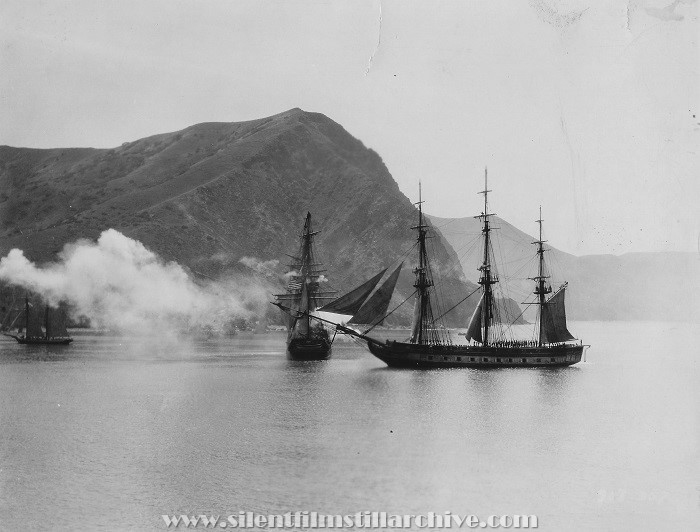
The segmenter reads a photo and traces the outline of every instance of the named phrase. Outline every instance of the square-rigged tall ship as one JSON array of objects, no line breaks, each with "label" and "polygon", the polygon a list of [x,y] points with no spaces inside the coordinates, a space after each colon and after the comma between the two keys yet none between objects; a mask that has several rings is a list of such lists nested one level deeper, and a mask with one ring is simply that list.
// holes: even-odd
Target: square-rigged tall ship
[{"label": "square-rigged tall ship", "polygon": [[488,181],[485,175],[484,212],[475,218],[482,220],[483,260],[478,269],[481,297],[467,327],[466,338],[469,344],[454,344],[448,330],[439,324],[433,313],[434,283],[426,245],[427,226],[422,210],[422,202],[419,197],[417,234],[418,263],[415,269],[415,306],[410,338],[405,341],[379,340],[341,325],[336,325],[337,329],[366,341],[370,352],[390,366],[416,368],[457,367],[483,368],[488,367],[561,367],[580,363],[585,345],[570,333],[567,327],[564,302],[566,282],[553,292],[546,271],[544,255],[546,251],[542,237],[542,217],[540,208],[539,227],[539,239],[532,243],[537,244],[538,268],[537,275],[531,278],[535,283],[536,302],[530,303],[538,306],[534,338],[522,341],[506,334],[510,327],[499,327],[497,299],[492,288],[499,280],[493,261],[490,218],[495,215],[488,212]]},{"label": "square-rigged tall ship", "polygon": [[[383,270],[351,291],[336,299],[334,290],[321,290],[320,285],[321,277],[324,271],[313,250],[313,239],[317,232],[311,229],[311,214],[307,213],[297,255],[292,257],[287,274],[289,278],[286,293],[275,295],[276,301],[272,303],[287,313],[287,350],[290,358],[298,360],[323,360],[330,357],[332,343],[335,335],[331,338],[322,323],[327,320],[320,319],[314,312],[319,311],[351,316],[347,323],[369,323],[380,324],[385,315],[400,273],[402,262],[387,276],[388,269]],[[332,300],[322,306],[321,302]],[[386,278],[380,285],[381,278]]]},{"label": "square-rigged tall ship", "polygon": [[317,233],[312,230],[311,223],[311,214],[307,212],[297,255],[291,256],[292,262],[289,266],[287,289],[285,293],[275,295],[278,306],[283,309],[294,309],[293,313],[289,313],[287,325],[287,346],[288,354],[292,359],[309,360],[320,360],[328,358],[331,353],[331,340],[326,329],[320,322],[312,320],[312,312],[316,311],[322,301],[333,299],[330,293],[320,291],[320,279],[323,271],[320,264],[316,262],[313,249],[313,238]]}]

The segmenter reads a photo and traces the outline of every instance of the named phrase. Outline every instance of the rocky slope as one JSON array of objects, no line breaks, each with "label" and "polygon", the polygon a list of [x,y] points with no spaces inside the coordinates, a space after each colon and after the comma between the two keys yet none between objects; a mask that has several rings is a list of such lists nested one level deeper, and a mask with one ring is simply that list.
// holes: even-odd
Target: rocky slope
[{"label": "rocky slope", "polygon": [[[140,241],[167,260],[174,260],[205,276],[215,277],[229,271],[246,271],[239,259],[250,256],[260,261],[281,260],[275,271],[283,271],[284,253],[294,253],[305,214],[310,210],[316,229],[322,230],[317,239],[319,259],[325,263],[331,283],[342,291],[402,257],[413,245],[416,210],[401,192],[379,156],[326,116],[295,109],[268,118],[240,123],[202,123],[180,131],[140,139],[113,149],[72,148],[43,150],[0,146],[0,254],[5,255],[11,247],[19,247],[34,261],[51,261],[66,243],[81,238],[94,238],[110,227]],[[475,287],[466,281],[454,251],[440,237],[430,241],[447,308]],[[412,292],[411,262],[415,254],[411,254],[399,282],[399,298]],[[465,304],[454,315],[454,323],[463,323],[474,305]],[[406,320],[409,307],[396,314]]]}]

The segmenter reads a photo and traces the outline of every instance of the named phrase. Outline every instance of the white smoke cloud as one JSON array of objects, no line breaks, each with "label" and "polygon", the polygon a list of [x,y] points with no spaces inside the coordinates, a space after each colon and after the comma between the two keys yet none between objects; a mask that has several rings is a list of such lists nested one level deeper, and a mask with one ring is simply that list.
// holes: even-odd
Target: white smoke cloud
[{"label": "white smoke cloud", "polygon": [[156,329],[162,334],[163,328],[183,330],[203,325],[221,324],[234,317],[249,317],[265,308],[268,299],[267,290],[249,281],[243,286],[234,279],[202,285],[195,282],[180,265],[174,262],[165,262],[139,242],[127,237],[112,228],[103,232],[96,242],[82,240],[65,246],[57,262],[39,266],[29,261],[20,249],[12,249],[7,256],[0,259],[0,280],[24,287],[38,293],[52,305],[65,300],[75,309],[76,314],[89,316],[95,325],[124,330],[142,332]]},{"label": "white smoke cloud", "polygon": [[245,256],[240,258],[239,262],[249,268],[258,273],[269,276],[276,275],[276,269],[279,264],[279,260],[273,260],[263,261],[254,257]]}]

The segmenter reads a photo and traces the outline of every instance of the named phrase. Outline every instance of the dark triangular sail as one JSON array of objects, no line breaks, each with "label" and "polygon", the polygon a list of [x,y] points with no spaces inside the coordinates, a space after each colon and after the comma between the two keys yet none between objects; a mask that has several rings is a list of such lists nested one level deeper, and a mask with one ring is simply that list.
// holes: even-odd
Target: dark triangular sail
[{"label": "dark triangular sail", "polygon": [[482,333],[482,317],[483,311],[482,309],[484,296],[482,295],[471,317],[466,335],[466,340],[474,340],[481,343],[483,342]]},{"label": "dark triangular sail", "polygon": [[369,324],[373,326],[379,325],[383,322],[399,276],[403,263],[401,263],[391,274],[387,279],[365,303],[361,307],[348,323],[357,324]]},{"label": "dark triangular sail", "polygon": [[348,293],[318,309],[320,311],[336,313],[340,314],[353,315],[358,312],[387,270],[384,270]]},{"label": "dark triangular sail", "polygon": [[53,323],[54,313],[51,308],[47,305],[45,309],[45,315],[44,313],[45,321],[45,336],[48,338],[55,336],[53,329]]},{"label": "dark triangular sail", "polygon": [[41,325],[44,320],[44,312],[39,310],[34,306],[27,305],[26,310],[27,316],[25,336],[28,338],[36,338],[43,337],[44,333]]},{"label": "dark triangular sail", "polygon": [[574,339],[574,336],[568,331],[566,322],[565,301],[565,287],[562,287],[559,291],[552,296],[542,307],[541,319],[543,323],[542,332],[543,338],[542,343],[551,343],[562,342]]},{"label": "dark triangular sail", "polygon": [[67,318],[65,310],[61,305],[57,308],[50,307],[48,313],[48,317],[46,329],[46,336],[50,338],[53,337],[69,337],[66,324]]}]

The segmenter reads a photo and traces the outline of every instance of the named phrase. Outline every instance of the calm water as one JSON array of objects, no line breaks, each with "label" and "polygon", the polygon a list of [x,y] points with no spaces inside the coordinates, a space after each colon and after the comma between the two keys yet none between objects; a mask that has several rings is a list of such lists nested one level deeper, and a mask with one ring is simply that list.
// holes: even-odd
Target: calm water
[{"label": "calm water", "polygon": [[574,323],[571,328],[592,345],[586,362],[568,369],[432,370],[390,370],[355,343],[335,344],[333,359],[323,362],[295,362],[284,359],[284,335],[274,334],[209,342],[161,344],[103,335],[79,335],[71,348],[18,346],[10,339],[0,340],[0,526],[4,529],[86,530],[165,529],[161,514],[206,513],[226,515],[244,510],[279,514],[293,509],[345,514],[369,509],[398,513],[457,512],[478,514],[537,514],[542,530],[695,530],[700,518],[700,498],[698,398],[700,326],[678,323]]}]

